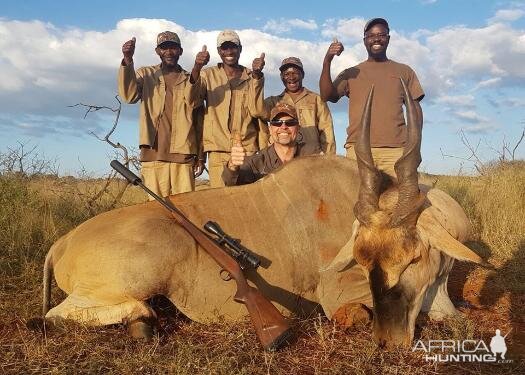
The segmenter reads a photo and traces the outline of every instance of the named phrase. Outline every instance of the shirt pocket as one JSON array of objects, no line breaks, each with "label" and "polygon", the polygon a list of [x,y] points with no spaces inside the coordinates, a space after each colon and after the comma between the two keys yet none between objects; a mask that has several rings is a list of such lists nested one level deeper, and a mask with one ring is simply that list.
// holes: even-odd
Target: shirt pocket
[{"label": "shirt pocket", "polygon": [[305,127],[310,126],[315,126],[316,124],[315,111],[313,108],[305,107],[299,107],[298,110],[299,119],[301,126]]}]

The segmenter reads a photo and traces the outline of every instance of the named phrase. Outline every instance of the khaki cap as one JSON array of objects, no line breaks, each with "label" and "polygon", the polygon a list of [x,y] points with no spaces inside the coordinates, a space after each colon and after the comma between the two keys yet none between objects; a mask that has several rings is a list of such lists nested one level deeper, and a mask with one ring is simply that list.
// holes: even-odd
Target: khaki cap
[{"label": "khaki cap", "polygon": [[220,47],[223,43],[227,42],[231,42],[237,45],[237,46],[241,46],[241,44],[239,36],[236,32],[232,30],[227,29],[220,32],[217,38],[217,47]]},{"label": "khaki cap", "polygon": [[160,33],[159,33],[157,37],[157,47],[162,44],[168,42],[172,42],[178,44],[180,47],[181,43],[179,37],[176,33],[169,31],[165,31]]},{"label": "khaki cap", "polygon": [[300,69],[304,74],[303,65],[300,59],[296,57],[288,57],[283,60],[279,69],[281,72],[285,70],[288,66],[294,66]]},{"label": "khaki cap", "polygon": [[298,116],[295,108],[292,106],[288,104],[283,102],[278,102],[272,109],[270,115],[270,120],[274,120],[279,114],[287,114],[297,120],[298,120]]}]

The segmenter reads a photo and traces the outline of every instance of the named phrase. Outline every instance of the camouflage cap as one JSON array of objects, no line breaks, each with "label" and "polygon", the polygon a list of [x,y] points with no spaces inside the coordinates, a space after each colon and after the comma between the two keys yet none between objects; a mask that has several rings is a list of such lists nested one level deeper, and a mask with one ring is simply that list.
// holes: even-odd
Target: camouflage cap
[{"label": "camouflage cap", "polygon": [[376,24],[383,24],[389,31],[389,26],[387,21],[385,19],[381,18],[375,18],[371,19],[365,24],[364,29],[364,33],[366,33],[370,28]]},{"label": "camouflage cap", "polygon": [[272,109],[270,115],[270,120],[274,120],[279,114],[286,114],[292,117],[298,121],[298,117],[296,109],[292,106],[286,103],[282,102],[278,102]]},{"label": "camouflage cap", "polygon": [[296,57],[286,57],[282,62],[280,68],[279,68],[281,72],[285,70],[286,68],[290,66],[294,66],[298,68],[304,73],[303,66],[303,65],[300,59]]},{"label": "camouflage cap", "polygon": [[157,47],[164,43],[169,42],[175,43],[179,45],[180,47],[181,43],[179,37],[176,33],[169,31],[165,31],[160,33],[159,33],[157,37]]},{"label": "camouflage cap", "polygon": [[236,44],[237,46],[241,46],[241,44],[239,36],[236,32],[232,30],[227,29],[220,32],[217,38],[217,47],[220,47],[223,43],[228,42],[230,42]]}]

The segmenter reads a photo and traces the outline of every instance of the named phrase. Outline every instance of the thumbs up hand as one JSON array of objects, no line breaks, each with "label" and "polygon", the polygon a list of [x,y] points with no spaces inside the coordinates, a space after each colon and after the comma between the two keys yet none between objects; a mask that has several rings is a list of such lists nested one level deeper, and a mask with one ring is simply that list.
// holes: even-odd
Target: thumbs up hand
[{"label": "thumbs up hand", "polygon": [[233,144],[231,148],[231,154],[230,159],[228,163],[228,167],[232,170],[237,170],[244,162],[246,155],[246,153],[241,143],[240,134],[237,133],[233,135]]},{"label": "thumbs up hand", "polygon": [[342,43],[337,40],[339,39],[335,38],[334,38],[332,43],[330,45],[328,51],[327,50],[326,56],[330,61],[332,60],[334,56],[339,56],[344,51],[344,47]]},{"label": "thumbs up hand", "polygon": [[132,36],[132,39],[124,43],[122,47],[123,58],[126,65],[130,65],[133,61],[133,57],[135,49],[136,38]]},{"label": "thumbs up hand", "polygon": [[252,70],[256,78],[258,78],[262,77],[262,71],[264,67],[265,63],[265,52],[261,53],[260,57],[254,59],[252,65]]},{"label": "thumbs up hand", "polygon": [[195,65],[201,68],[206,65],[207,65],[210,59],[210,55],[208,51],[207,50],[207,46],[203,44],[202,50],[197,53],[195,61]]}]

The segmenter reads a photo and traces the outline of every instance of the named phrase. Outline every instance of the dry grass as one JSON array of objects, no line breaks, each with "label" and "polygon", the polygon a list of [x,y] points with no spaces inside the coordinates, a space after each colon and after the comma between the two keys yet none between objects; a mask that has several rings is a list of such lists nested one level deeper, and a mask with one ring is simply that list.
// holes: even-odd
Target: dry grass
[{"label": "dry grass", "polygon": [[[205,326],[191,322],[181,316],[161,297],[151,301],[161,317],[159,333],[151,343],[132,341],[121,325],[94,328],[70,324],[57,327],[42,334],[29,331],[24,324],[41,310],[41,278],[43,259],[50,245],[60,236],[95,213],[108,209],[116,190],[108,191],[95,206],[86,205],[90,196],[102,182],[40,177],[29,179],[14,175],[0,175],[0,300],[0,372],[14,374],[37,373],[68,374],[86,373],[139,374],[171,373],[176,374],[474,374],[524,373],[523,309],[525,305],[523,275],[525,240],[525,163],[497,166],[485,177],[438,177],[437,186],[448,192],[462,204],[474,226],[474,240],[470,245],[501,268],[497,273],[462,264],[456,267],[452,275],[451,296],[465,314],[464,318],[438,323],[421,323],[416,336],[425,339],[490,339],[496,327],[505,332],[512,328],[513,332],[506,341],[509,348],[508,358],[514,359],[513,363],[504,365],[454,364],[433,364],[424,362],[420,353],[404,349],[379,350],[372,341],[370,325],[359,325],[346,331],[321,317],[293,321],[293,328],[298,340],[278,353],[266,353],[262,351],[249,324],[218,323]],[[123,197],[122,204],[145,201],[144,193],[131,187]],[[53,305],[63,298],[62,293],[53,287]]]}]

